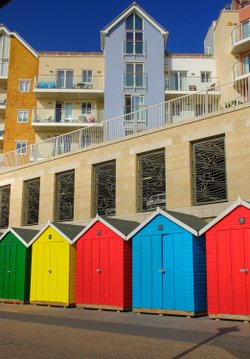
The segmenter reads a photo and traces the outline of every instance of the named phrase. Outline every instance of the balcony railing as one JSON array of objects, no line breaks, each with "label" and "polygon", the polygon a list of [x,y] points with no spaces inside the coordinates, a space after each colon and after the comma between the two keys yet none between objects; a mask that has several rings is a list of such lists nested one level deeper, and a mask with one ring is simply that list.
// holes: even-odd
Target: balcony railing
[{"label": "balcony railing", "polygon": [[103,122],[103,126],[94,123],[90,126],[38,143],[27,146],[26,153],[21,153],[17,151],[12,151],[1,155],[0,165],[1,171],[7,171],[19,167],[26,166],[32,163],[43,160],[44,161],[49,160],[59,155],[81,151],[88,147],[94,147],[117,140],[121,140],[130,135],[137,135],[138,133],[150,131],[161,128],[165,128],[176,123],[184,123],[191,120],[194,121],[202,116],[204,116],[222,113],[229,110],[233,110],[243,105],[250,105],[250,76],[243,79],[226,83],[222,85],[206,89],[206,91],[198,92],[141,109],[130,114],[126,114]]},{"label": "balcony railing", "polygon": [[103,109],[92,109],[90,113],[83,114],[80,109],[73,109],[72,111],[57,109],[34,109],[33,114],[32,121],[33,125],[60,125],[60,124],[76,126],[82,125],[86,125],[96,123],[101,123],[103,120],[103,113],[104,113]]},{"label": "balcony railing", "polygon": [[144,73],[140,74],[128,73],[124,73],[124,87],[141,88],[146,88],[147,86],[147,74]]},{"label": "balcony railing", "polygon": [[146,54],[146,45],[147,45],[146,41],[124,41],[124,45],[123,50],[124,55],[131,56],[145,56]]},{"label": "balcony railing", "polygon": [[83,81],[83,76],[69,76],[65,75],[65,77],[53,75],[55,76],[45,75],[39,75],[35,80],[34,87],[36,90],[45,91],[43,92],[54,90],[52,91],[60,90],[58,91],[71,90],[75,90],[76,92],[80,90],[91,91],[95,90],[102,91],[104,88],[104,76],[93,76],[87,81]]},{"label": "balcony railing", "polygon": [[185,76],[176,78],[175,76],[170,75],[165,78],[165,90],[168,91],[186,91],[184,92],[193,91],[204,91],[206,88],[219,85],[219,82],[217,78],[212,78],[204,79],[204,81],[201,77],[197,77],[193,76],[191,77]]},{"label": "balcony railing", "polygon": [[232,47],[236,46],[240,43],[250,41],[250,20],[247,20],[249,21],[243,23],[234,29],[231,34],[231,41]]},{"label": "balcony railing", "polygon": [[248,76],[250,73],[250,67],[248,67],[244,66],[244,64],[240,62],[236,62],[233,66],[232,70],[233,72],[233,78],[234,80],[240,77],[244,76]]}]

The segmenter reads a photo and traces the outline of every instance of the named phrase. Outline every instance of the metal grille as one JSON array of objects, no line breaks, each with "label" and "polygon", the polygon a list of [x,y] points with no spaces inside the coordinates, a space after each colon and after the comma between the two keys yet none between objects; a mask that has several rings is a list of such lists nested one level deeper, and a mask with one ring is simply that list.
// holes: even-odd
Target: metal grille
[{"label": "metal grille", "polygon": [[24,182],[24,225],[29,225],[38,224],[39,220],[39,210],[40,188],[40,178],[36,178],[38,179],[35,179]]},{"label": "metal grille", "polygon": [[94,204],[93,209],[94,215],[97,213],[101,215],[115,215],[116,211],[116,206],[115,202],[116,196],[116,161],[112,161],[102,164],[100,164],[94,167]]},{"label": "metal grille", "polygon": [[0,187],[0,228],[7,228],[9,224],[9,219],[10,201],[10,185],[2,187]]},{"label": "metal grille", "polygon": [[156,209],[158,206],[162,208],[166,208],[166,192],[165,169],[165,150],[160,150],[158,151],[152,152],[138,156],[138,168],[139,172],[138,177],[139,211],[144,211]]},{"label": "metal grille", "polygon": [[208,140],[196,143],[193,144],[193,176],[194,198],[194,204],[202,204],[209,203],[227,201],[226,170],[224,137],[214,139]]},{"label": "metal grille", "polygon": [[55,216],[56,221],[65,221],[74,219],[74,196],[75,178],[75,174],[74,170],[65,172],[56,175],[56,197]]}]

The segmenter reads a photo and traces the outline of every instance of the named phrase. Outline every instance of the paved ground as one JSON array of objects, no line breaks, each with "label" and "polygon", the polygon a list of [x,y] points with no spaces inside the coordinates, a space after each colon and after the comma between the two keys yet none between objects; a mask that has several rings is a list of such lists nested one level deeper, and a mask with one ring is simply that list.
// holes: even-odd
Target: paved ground
[{"label": "paved ground", "polygon": [[239,358],[250,359],[250,324],[245,324],[241,322],[225,321],[213,321],[206,317],[189,319],[180,317],[127,313],[73,309],[50,308],[41,306],[0,304],[0,359],[76,359],[138,359],[176,359],[180,358],[225,359]]}]

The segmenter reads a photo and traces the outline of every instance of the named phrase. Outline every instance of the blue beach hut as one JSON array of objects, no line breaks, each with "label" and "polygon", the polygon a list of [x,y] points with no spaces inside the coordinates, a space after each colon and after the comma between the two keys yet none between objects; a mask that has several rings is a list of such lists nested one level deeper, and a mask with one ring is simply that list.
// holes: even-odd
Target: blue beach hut
[{"label": "blue beach hut", "polygon": [[199,313],[206,313],[207,308],[206,299],[206,265],[205,242],[204,236],[198,236],[198,232],[206,225],[206,222],[196,216],[170,211],[164,211],[158,208],[153,214],[130,234],[127,239],[132,238],[132,307],[135,312],[142,312],[172,314],[179,315],[194,316]]}]

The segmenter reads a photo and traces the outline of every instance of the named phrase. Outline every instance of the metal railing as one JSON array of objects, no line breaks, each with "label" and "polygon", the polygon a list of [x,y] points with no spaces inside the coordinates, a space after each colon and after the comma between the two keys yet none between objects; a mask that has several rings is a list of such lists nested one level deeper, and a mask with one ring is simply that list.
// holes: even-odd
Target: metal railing
[{"label": "metal railing", "polygon": [[75,90],[76,92],[80,90],[104,90],[104,76],[92,76],[88,78],[83,78],[83,76],[79,76],[69,75],[65,74],[65,76],[51,75],[40,75],[35,78],[34,89],[44,92],[54,90]]},{"label": "metal railing", "polygon": [[249,21],[243,23],[235,28],[234,29],[231,34],[231,42],[232,46],[238,45],[237,44],[238,42],[242,40],[250,40],[250,20],[247,20]]},{"label": "metal railing", "polygon": [[181,97],[151,106],[108,120],[104,121],[102,125],[92,124],[88,127],[46,140],[42,142],[33,144],[26,147],[26,153],[21,153],[17,151],[12,151],[1,155],[1,171],[6,171],[42,160],[49,160],[59,155],[76,152],[85,149],[89,147],[101,145],[116,140],[125,138],[125,136],[133,135],[159,128],[165,128],[170,125],[200,118],[200,117],[222,112],[231,108],[232,110],[243,104],[250,104],[250,76],[243,79],[226,83],[222,85],[208,88],[204,91]]},{"label": "metal railing", "polygon": [[191,77],[185,76],[177,78],[173,75],[172,75],[165,77],[165,90],[170,91],[202,91],[206,89],[207,87],[219,85],[219,81],[218,78],[206,78],[202,79],[201,77],[189,76]]},{"label": "metal railing", "polygon": [[243,65],[245,64],[241,62],[236,62],[233,66],[232,70],[233,72],[233,79],[236,79],[240,77],[241,76],[248,76],[250,73],[249,68],[247,68]]},{"label": "metal railing", "polygon": [[64,110],[58,109],[41,109],[33,109],[32,124],[37,125],[41,124],[42,125],[46,124],[50,125],[57,124],[55,125],[65,124],[69,124],[76,125],[83,124],[87,125],[88,124],[99,123],[103,121],[103,116],[104,112],[103,109],[92,109],[87,114],[82,113],[81,108],[73,108],[69,110],[65,109]]}]

